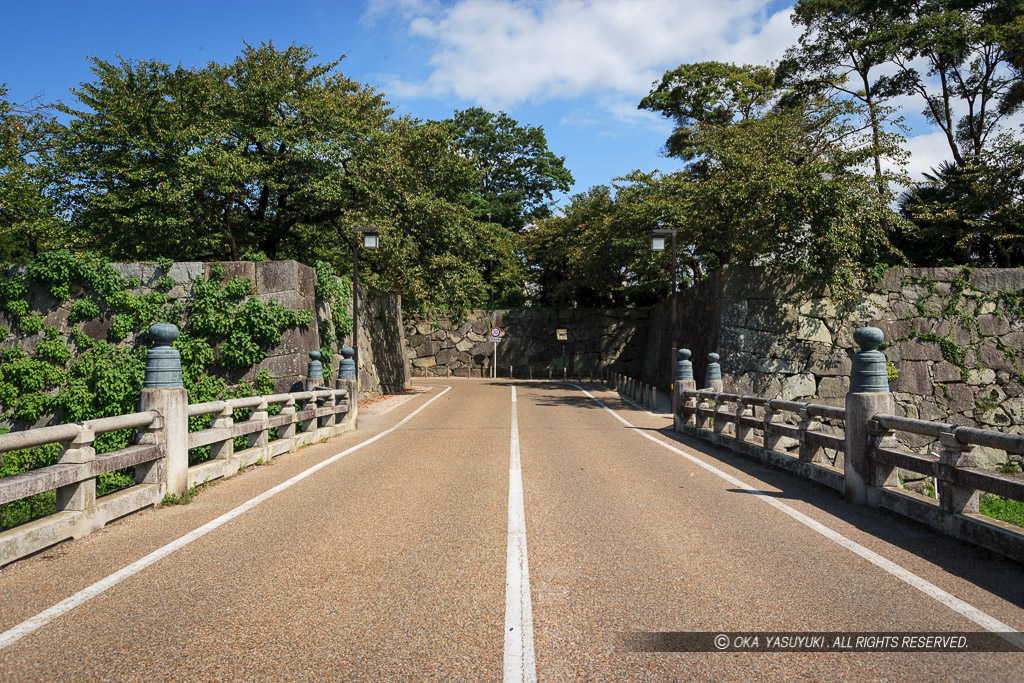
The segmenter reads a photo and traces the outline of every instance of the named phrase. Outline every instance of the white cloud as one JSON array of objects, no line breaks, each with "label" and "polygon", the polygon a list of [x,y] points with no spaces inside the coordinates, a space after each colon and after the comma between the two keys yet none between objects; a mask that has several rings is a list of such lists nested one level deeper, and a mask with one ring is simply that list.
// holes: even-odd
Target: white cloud
[{"label": "white cloud", "polygon": [[923,180],[924,173],[930,173],[945,161],[952,161],[952,153],[949,147],[945,134],[939,131],[908,137],[904,146],[910,155],[906,170],[913,181]]},{"label": "white cloud", "polygon": [[434,47],[429,62],[430,73],[423,81],[396,80],[386,85],[387,92],[402,96],[437,97],[453,96],[491,108],[613,91],[638,101],[665,71],[681,63],[706,60],[764,63],[780,57],[786,47],[794,43],[799,33],[789,22],[789,9],[769,16],[760,0],[554,0],[547,2],[517,2],[513,0],[460,0],[445,8],[430,0],[385,0],[371,4],[365,17],[400,16],[410,33],[427,41]]}]

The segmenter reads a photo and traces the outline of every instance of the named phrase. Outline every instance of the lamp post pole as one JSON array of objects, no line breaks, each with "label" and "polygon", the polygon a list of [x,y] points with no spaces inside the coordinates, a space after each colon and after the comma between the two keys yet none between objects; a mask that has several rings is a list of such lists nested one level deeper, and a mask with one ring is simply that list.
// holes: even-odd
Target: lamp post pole
[{"label": "lamp post pole", "polygon": [[676,365],[676,355],[678,346],[677,335],[677,273],[676,229],[672,229],[671,234],[672,257],[671,258],[672,278],[670,322],[671,334],[670,362],[669,365],[670,371],[669,378],[675,377],[673,371]]},{"label": "lamp post pole", "polygon": [[359,236],[360,229],[357,227],[353,227],[353,267],[352,290],[353,322],[352,337],[353,358],[355,365],[357,381],[358,383],[359,367],[358,320],[358,258]]},{"label": "lamp post pole", "polygon": [[[665,236],[671,236],[671,271],[670,312],[670,353],[669,374],[670,380],[675,377],[676,359],[678,345],[677,334],[677,298],[676,294],[677,286],[677,252],[676,229],[658,229],[652,231],[651,244],[652,251],[665,251]],[[672,399],[672,410],[674,415],[676,410],[675,401],[675,391],[671,393]]]}]

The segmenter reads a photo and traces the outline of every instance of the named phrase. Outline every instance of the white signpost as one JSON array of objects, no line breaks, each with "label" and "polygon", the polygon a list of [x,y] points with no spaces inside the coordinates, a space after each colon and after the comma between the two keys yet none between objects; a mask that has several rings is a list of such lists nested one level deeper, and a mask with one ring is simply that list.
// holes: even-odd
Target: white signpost
[{"label": "white signpost", "polygon": [[497,342],[501,341],[503,337],[503,331],[498,327],[492,327],[489,332],[489,337],[492,342],[494,342],[494,353],[492,367],[492,378],[496,379],[497,357]]}]

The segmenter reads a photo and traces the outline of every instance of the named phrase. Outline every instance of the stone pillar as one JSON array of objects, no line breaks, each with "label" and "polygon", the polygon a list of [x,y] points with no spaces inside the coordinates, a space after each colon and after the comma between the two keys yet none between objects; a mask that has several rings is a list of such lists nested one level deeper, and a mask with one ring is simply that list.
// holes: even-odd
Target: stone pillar
[{"label": "stone pillar", "polygon": [[678,432],[683,432],[683,426],[690,422],[690,416],[683,417],[681,410],[684,406],[695,405],[694,399],[684,397],[682,391],[696,391],[696,384],[693,373],[692,363],[689,359],[692,355],[689,349],[682,348],[677,351],[678,358],[673,393],[672,405],[674,429]]},{"label": "stone pillar", "polygon": [[799,413],[799,421],[797,426],[800,431],[798,456],[800,460],[806,462],[821,463],[824,459],[821,447],[809,443],[806,437],[807,433],[820,431],[821,425],[820,421],[817,417],[810,415],[805,407]]},{"label": "stone pillar", "polygon": [[307,366],[307,377],[305,385],[306,391],[311,391],[324,386],[323,366],[320,359],[321,355],[319,351],[310,351],[308,354],[310,360]]},{"label": "stone pillar", "polygon": [[713,391],[719,393],[723,392],[724,388],[719,361],[720,355],[713,352],[708,354],[708,361],[706,371],[706,375],[705,388]]},{"label": "stone pillar", "polygon": [[347,346],[340,350],[343,357],[339,364],[338,380],[335,388],[347,389],[349,409],[341,423],[342,431],[357,429],[358,417],[358,386],[357,373],[354,361],[352,360],[353,350]]},{"label": "stone pillar", "polygon": [[[90,478],[83,481],[56,488],[56,512],[69,511],[83,512],[91,509],[95,506],[96,492],[96,478]],[[83,464],[95,461],[95,451],[93,444],[95,437],[93,430],[88,428],[83,424],[79,422],[79,434],[66,445],[59,455],[58,464]]]},{"label": "stone pillar", "polygon": [[[295,398],[289,397],[282,407],[280,414],[286,416],[291,416],[295,415],[297,411]],[[279,436],[283,439],[293,439],[296,435],[297,431],[296,427],[296,423],[292,422],[286,426],[279,429]]]},{"label": "stone pillar", "polygon": [[[232,457],[234,453],[234,439],[229,437],[222,442],[211,444],[210,449],[210,459],[227,459]],[[234,424],[234,411],[226,403],[224,409],[213,418],[211,428],[230,430]]]},{"label": "stone pillar", "polygon": [[765,406],[763,411],[762,420],[763,428],[762,426],[763,438],[762,445],[764,451],[762,461],[766,463],[771,462],[767,452],[777,450],[780,441],[782,437],[769,431],[773,418],[776,412],[770,400]]},{"label": "stone pillar", "polygon": [[753,413],[753,406],[748,405],[741,399],[737,399],[735,412],[736,416],[735,433],[736,442],[746,442],[750,440],[750,435],[754,428],[742,424],[741,419],[745,417],[751,417]]},{"label": "stone pillar", "polygon": [[979,513],[980,493],[974,489],[953,484],[944,474],[957,467],[978,467],[978,462],[974,445],[961,443],[953,433],[947,432],[940,435],[940,444],[942,448],[939,452],[940,465],[936,479],[936,494],[941,509],[954,514]]},{"label": "stone pillar", "polygon": [[139,412],[154,411],[160,414],[163,425],[162,436],[152,435],[162,441],[165,447],[165,457],[162,481],[164,488],[161,495],[169,494],[182,495],[188,487],[188,396],[182,380],[180,353],[170,346],[179,335],[178,327],[167,323],[159,323],[150,326],[149,335],[155,345],[147,353],[144,381],[139,403]]},{"label": "stone pillar", "polygon": [[872,432],[871,419],[878,414],[895,414],[895,401],[888,388],[888,376],[885,357],[877,348],[885,338],[881,329],[874,327],[862,327],[854,332],[854,340],[862,348],[852,358],[851,384],[846,400],[844,471],[846,498],[856,503],[877,505],[877,481],[870,457],[871,450],[884,435]]}]

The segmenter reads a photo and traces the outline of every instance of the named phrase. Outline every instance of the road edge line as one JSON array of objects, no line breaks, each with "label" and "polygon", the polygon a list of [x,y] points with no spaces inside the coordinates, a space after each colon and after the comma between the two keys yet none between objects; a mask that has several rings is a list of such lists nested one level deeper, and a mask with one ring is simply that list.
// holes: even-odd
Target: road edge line
[{"label": "road edge line", "polygon": [[618,420],[645,438],[681,456],[730,483],[756,495],[756,498],[778,509],[823,536],[847,549],[989,631],[998,635],[1024,651],[1024,635],[1008,625],[897,564],[771,496],[768,492],[762,491],[705,462],[700,459],[637,428],[581,386],[569,383],[596,402]]},{"label": "road edge line", "polygon": [[0,651],[89,600],[223,525],[272,497],[351,453],[371,444],[398,429],[450,390],[451,386],[446,386],[444,390],[432,398],[393,426],[368,439],[310,467],[296,475],[183,536],[163,546],[116,572],[94,583],[32,617],[14,626],[0,634]]}]

